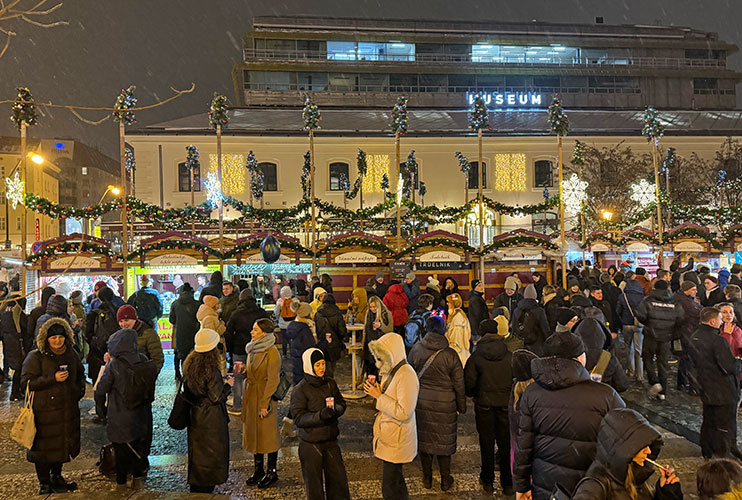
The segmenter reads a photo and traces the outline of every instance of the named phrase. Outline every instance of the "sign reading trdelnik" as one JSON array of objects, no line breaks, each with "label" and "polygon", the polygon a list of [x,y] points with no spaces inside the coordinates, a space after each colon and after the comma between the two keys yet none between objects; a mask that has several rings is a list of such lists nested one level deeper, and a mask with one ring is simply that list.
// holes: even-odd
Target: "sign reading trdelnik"
[{"label": "sign reading trdelnik", "polygon": [[469,105],[473,104],[475,96],[481,96],[484,100],[487,106],[491,106],[507,108],[508,107],[525,107],[542,106],[545,102],[542,94],[530,92],[488,92],[472,93],[466,92],[466,98]]}]

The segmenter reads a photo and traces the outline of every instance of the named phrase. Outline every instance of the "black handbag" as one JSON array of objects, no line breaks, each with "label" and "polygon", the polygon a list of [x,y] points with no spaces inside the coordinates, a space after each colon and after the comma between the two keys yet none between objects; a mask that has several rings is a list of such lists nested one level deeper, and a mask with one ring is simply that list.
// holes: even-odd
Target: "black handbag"
[{"label": "black handbag", "polygon": [[105,476],[113,476],[116,472],[116,462],[114,446],[109,443],[102,447],[99,454],[99,459],[96,465],[100,473]]},{"label": "black handbag", "polygon": [[168,420],[168,425],[175,430],[182,430],[186,428],[190,421],[190,410],[191,404],[187,399],[183,391],[181,382],[178,382],[176,394],[173,405]]},{"label": "black handbag", "polygon": [[291,386],[292,382],[288,375],[285,372],[282,366],[280,373],[280,378],[279,383],[275,392],[272,397],[275,401],[282,401],[285,397],[289,390]]}]

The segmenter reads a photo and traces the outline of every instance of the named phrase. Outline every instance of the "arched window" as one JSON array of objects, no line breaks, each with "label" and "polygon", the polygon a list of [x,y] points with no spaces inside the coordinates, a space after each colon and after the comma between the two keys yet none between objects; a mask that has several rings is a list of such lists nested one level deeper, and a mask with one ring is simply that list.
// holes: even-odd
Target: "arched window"
[{"label": "arched window", "polygon": [[349,181],[349,164],[345,162],[334,162],[329,164],[329,187],[331,191],[341,191],[340,178],[343,174]]},{"label": "arched window", "polygon": [[[469,189],[478,189],[479,183],[480,173],[479,175],[478,161],[470,162],[469,179]],[[483,189],[487,189],[487,166],[486,162],[483,162],[484,174],[484,178]]]},{"label": "arched window", "polygon": [[553,162],[549,160],[538,160],[534,162],[534,188],[553,187]]},{"label": "arched window", "polygon": [[[186,162],[178,163],[178,192],[191,192],[190,177],[190,172],[185,163]],[[200,173],[200,168],[196,167],[193,172],[194,184],[194,188],[193,190],[197,192],[201,190]]]},{"label": "arched window", "polygon": [[258,167],[262,172],[264,176],[264,192],[273,191],[278,191],[277,172],[277,164],[270,162],[262,162],[258,164]]}]

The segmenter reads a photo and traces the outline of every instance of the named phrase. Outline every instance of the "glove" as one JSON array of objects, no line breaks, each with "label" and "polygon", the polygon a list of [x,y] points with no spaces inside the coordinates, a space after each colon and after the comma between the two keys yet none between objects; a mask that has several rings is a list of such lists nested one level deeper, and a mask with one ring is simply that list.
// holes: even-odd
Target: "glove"
[{"label": "glove", "polygon": [[319,411],[320,418],[323,420],[329,420],[335,417],[336,412],[335,412],[334,408],[330,408],[326,407]]}]

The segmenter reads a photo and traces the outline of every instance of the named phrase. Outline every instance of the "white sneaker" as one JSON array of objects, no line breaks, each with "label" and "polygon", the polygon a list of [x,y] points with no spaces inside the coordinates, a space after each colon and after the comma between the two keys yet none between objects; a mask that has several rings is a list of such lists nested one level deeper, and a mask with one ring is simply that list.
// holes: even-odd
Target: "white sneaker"
[{"label": "white sneaker", "polygon": [[231,396],[228,396],[226,403],[227,406],[233,406],[234,401],[233,400],[233,396],[229,395]]},{"label": "white sneaker", "polygon": [[657,396],[663,389],[662,385],[658,383],[657,383],[650,387],[649,391],[648,391],[650,396]]}]

